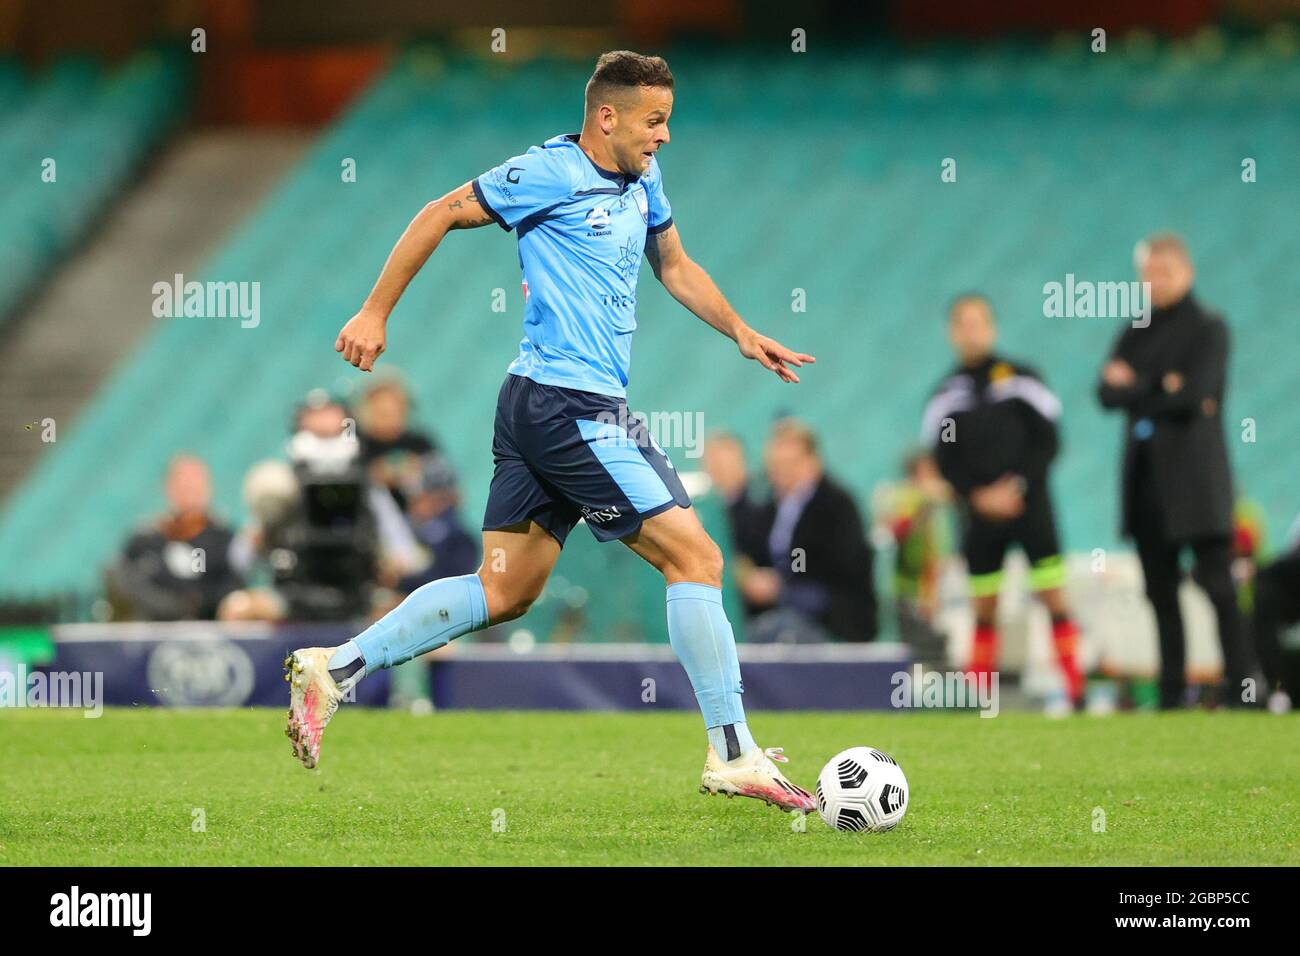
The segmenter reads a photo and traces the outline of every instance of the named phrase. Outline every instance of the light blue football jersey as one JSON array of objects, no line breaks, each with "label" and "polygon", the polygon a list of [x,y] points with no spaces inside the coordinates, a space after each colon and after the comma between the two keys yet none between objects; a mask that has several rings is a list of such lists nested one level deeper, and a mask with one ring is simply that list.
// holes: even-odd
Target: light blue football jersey
[{"label": "light blue football jersey", "polygon": [[653,157],[645,174],[635,178],[599,168],[577,144],[578,134],[559,135],[484,173],[472,183],[477,199],[503,229],[516,230],[525,299],[524,332],[519,355],[507,371],[545,384],[625,398],[635,319],[637,282],[647,234],[665,231],[672,223],[671,208],[663,190],[659,166]]}]

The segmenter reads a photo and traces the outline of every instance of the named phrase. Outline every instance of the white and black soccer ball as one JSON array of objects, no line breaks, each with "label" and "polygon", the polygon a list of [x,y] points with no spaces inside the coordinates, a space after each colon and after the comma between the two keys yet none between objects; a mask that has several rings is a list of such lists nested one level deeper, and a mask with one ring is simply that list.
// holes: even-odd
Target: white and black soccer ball
[{"label": "white and black soccer ball", "polygon": [[893,829],[905,815],[909,797],[908,783],[902,770],[894,759],[884,752],[868,747],[853,747],[839,753],[828,762],[819,775],[816,790],[817,808],[827,825],[840,830],[879,833]]}]

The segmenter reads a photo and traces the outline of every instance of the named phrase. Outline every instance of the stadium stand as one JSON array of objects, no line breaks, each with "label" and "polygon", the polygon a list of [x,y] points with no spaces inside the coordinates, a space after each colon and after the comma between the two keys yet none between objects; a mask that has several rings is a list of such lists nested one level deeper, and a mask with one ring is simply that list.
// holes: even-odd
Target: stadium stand
[{"label": "stadium stand", "polygon": [[[125,184],[132,170],[148,157],[150,148],[185,114],[189,90],[187,62],[180,55],[145,51],[116,68],[105,68],[93,60],[71,57],[60,60],[29,81],[15,63],[0,64],[0,167],[14,171],[0,187],[0,209],[5,210],[0,228],[0,322],[4,319],[71,249]],[[49,171],[43,164],[50,158],[58,164]],[[58,178],[52,181],[45,178],[50,171]]]},{"label": "stadium stand", "polygon": [[[629,402],[633,410],[704,411],[705,425],[736,430],[755,452],[773,415],[798,413],[822,434],[827,461],[864,501],[917,435],[924,396],[951,362],[944,339],[944,305],[960,289],[983,288],[999,308],[1005,351],[1035,363],[1064,401],[1064,450],[1056,481],[1065,543],[1072,552],[1117,546],[1118,423],[1095,406],[1094,376],[1122,320],[1043,317],[1043,285],[1068,275],[1096,281],[1130,280],[1133,242],[1158,227],[1186,234],[1200,267],[1200,296],[1225,310],[1235,337],[1228,423],[1250,418],[1273,434],[1300,434],[1300,407],[1290,395],[1294,375],[1269,344],[1293,340],[1300,279],[1294,221],[1300,183],[1275,171],[1300,152],[1300,127],[1281,118],[1300,114],[1300,58],[1282,42],[1230,45],[1181,42],[1111,58],[1067,47],[1047,54],[1006,44],[970,51],[855,52],[807,60],[723,57],[682,49],[668,55],[678,80],[672,141],[660,158],[683,241],[751,323],[820,358],[798,387],[781,387],[679,307],[643,272]],[[510,67],[460,60],[416,46],[325,133],[303,164],[194,279],[261,282],[261,321],[255,329],[218,317],[164,319],[10,500],[0,520],[0,597],[95,590],[100,569],[133,523],[153,508],[163,464],[177,449],[195,450],[212,464],[219,510],[238,520],[240,479],[255,460],[281,455],[291,406],[311,387],[356,384],[331,347],[340,326],[358,307],[395,238],[421,204],[554,133],[577,130],[587,63],[539,62]],[[384,361],[408,372],[419,419],[433,428],[461,471],[469,520],[481,517],[492,465],[490,448],[495,397],[519,338],[522,303],[514,241],[491,227],[451,236],[397,308]],[[659,581],[622,548],[597,548],[581,530],[573,535],[543,602],[522,623],[543,639],[565,612],[598,592],[579,638],[666,640]],[[1293,464],[1231,439],[1241,489],[1261,504],[1275,536],[1292,519],[1298,502]],[[71,234],[90,206],[42,212],[24,189],[24,214],[3,224],[31,248],[38,236]],[[85,148],[113,141],[115,170],[137,155],[150,124],[119,110],[122,132],[76,126]],[[700,465],[686,448],[668,451],[683,472]],[[1258,182],[1245,183],[1238,174],[1246,157],[1258,164]],[[957,182],[940,183],[943,159],[956,159]],[[93,81],[70,68],[59,89]],[[340,176],[345,160],[355,160],[356,182]],[[40,264],[67,245],[49,239]],[[497,289],[505,291],[506,311],[492,310]],[[807,311],[794,312],[795,290],[803,290]],[[114,103],[131,101],[120,78]]]}]

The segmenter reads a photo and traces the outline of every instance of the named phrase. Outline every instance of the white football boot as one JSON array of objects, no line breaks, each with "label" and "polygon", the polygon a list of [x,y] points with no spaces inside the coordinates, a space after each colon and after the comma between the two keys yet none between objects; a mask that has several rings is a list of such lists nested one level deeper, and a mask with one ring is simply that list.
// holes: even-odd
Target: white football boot
[{"label": "white football boot", "polygon": [[700,789],[701,793],[714,795],[723,793],[730,797],[737,795],[760,799],[784,811],[812,812],[815,808],[815,799],[809,792],[789,782],[775,765],[774,761],[787,762],[782,748],[756,748],[732,762],[723,761],[711,745],[708,751]]},{"label": "white football boot", "polygon": [[285,678],[291,685],[291,698],[285,735],[292,741],[294,756],[308,769],[314,768],[319,760],[321,741],[324,729],[334,715],[348,690],[355,680],[345,681],[346,686],[340,686],[329,673],[328,663],[336,650],[332,648],[308,648],[293,651],[284,661]]}]

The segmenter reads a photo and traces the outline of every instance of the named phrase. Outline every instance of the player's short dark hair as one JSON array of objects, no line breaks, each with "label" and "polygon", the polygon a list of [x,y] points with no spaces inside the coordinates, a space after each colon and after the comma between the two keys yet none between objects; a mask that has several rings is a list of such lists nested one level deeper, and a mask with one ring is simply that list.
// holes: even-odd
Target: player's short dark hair
[{"label": "player's short dark hair", "polygon": [[586,85],[585,108],[588,113],[601,105],[613,101],[626,102],[628,92],[646,86],[673,89],[674,79],[666,61],[662,57],[645,55],[625,50],[605,52],[598,59],[592,76]]},{"label": "player's short dark hair", "polygon": [[952,321],[953,314],[959,305],[969,302],[980,302],[985,308],[991,320],[996,318],[995,313],[990,297],[981,292],[971,290],[959,293],[950,299],[945,315],[948,321]]}]

